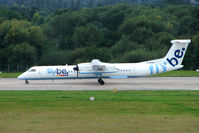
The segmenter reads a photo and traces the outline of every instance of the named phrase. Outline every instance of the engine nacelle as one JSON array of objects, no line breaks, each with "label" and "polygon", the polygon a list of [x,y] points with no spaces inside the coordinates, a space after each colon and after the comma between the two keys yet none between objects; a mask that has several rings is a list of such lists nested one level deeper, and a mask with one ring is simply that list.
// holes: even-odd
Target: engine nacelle
[{"label": "engine nacelle", "polygon": [[83,63],[76,65],[80,68],[79,69],[80,72],[85,71],[93,71],[93,68],[91,64],[89,63]]}]

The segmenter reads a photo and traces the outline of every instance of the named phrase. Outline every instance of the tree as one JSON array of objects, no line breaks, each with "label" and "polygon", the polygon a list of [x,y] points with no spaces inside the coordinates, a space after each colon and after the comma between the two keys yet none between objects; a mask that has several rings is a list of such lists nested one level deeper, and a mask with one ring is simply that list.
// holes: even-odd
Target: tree
[{"label": "tree", "polygon": [[21,44],[11,45],[10,45],[8,49],[9,49],[9,55],[8,62],[9,64],[20,65],[31,65],[35,64],[36,60],[36,49],[28,44],[29,43],[19,43]]},{"label": "tree", "polygon": [[35,25],[39,25],[40,20],[41,18],[38,12],[36,12],[33,17],[32,20]]},{"label": "tree", "polygon": [[39,64],[44,65],[55,65],[60,64],[58,65],[62,64],[64,65],[68,63],[72,63],[70,61],[71,58],[68,57],[70,57],[69,53],[71,52],[67,51],[59,50],[54,51],[56,50],[52,51],[49,51],[43,54],[39,62]]},{"label": "tree", "polygon": [[0,48],[0,65],[7,65],[9,55],[9,51],[8,48]]},{"label": "tree", "polygon": [[47,25],[44,29],[45,33],[46,34],[51,37],[56,37],[60,35],[70,35],[74,33],[75,27],[85,25],[87,22],[87,17],[88,17],[86,13],[79,12],[73,11],[69,11],[60,15],[57,15],[48,21]]},{"label": "tree", "polygon": [[82,27],[77,27],[73,35],[74,42],[75,42],[77,46],[95,45],[100,46],[101,43],[103,39],[103,38],[102,34],[103,35],[101,31],[98,27],[93,24],[89,23],[91,24],[89,24],[85,27],[81,26]]},{"label": "tree", "polygon": [[14,19],[10,21],[10,26],[9,30],[8,30],[4,40],[7,44],[16,43],[18,43],[26,41],[28,36],[28,30],[27,30],[31,25],[29,22],[25,21],[18,21]]},{"label": "tree", "polygon": [[109,7],[108,10],[101,11],[99,14],[99,18],[100,20],[99,22],[101,23],[110,30],[116,31],[116,29],[117,31],[120,24],[121,26],[121,22],[122,23],[126,13],[128,12],[129,6],[127,5],[123,5],[124,4],[120,5],[116,5],[112,7]]},{"label": "tree", "polygon": [[71,49],[75,47],[74,42],[72,38],[72,36],[59,36],[58,47],[58,49],[63,50],[67,49]]},{"label": "tree", "polygon": [[195,54],[194,61],[196,66],[194,67],[199,68],[199,59],[198,61],[199,57],[199,33],[193,37],[192,42],[193,40],[194,50],[194,56]]},{"label": "tree", "polygon": [[125,53],[130,51],[133,50],[137,50],[138,46],[137,44],[131,41],[129,36],[123,36],[122,39],[119,40],[115,45],[111,47],[112,55],[115,57],[119,57]]},{"label": "tree", "polygon": [[133,63],[140,62],[148,60],[151,60],[157,58],[157,52],[156,54],[157,50],[156,52],[151,52],[141,49],[135,51],[134,50],[126,53],[117,61],[122,62],[131,62]]},{"label": "tree", "polygon": [[45,36],[42,30],[39,26],[31,26],[29,29],[29,33],[28,42],[32,45],[30,46],[34,46],[37,50],[39,56],[41,56],[44,46],[43,45],[45,37]]},{"label": "tree", "polygon": [[9,20],[13,19],[17,19],[20,20],[24,19],[24,17],[21,13],[16,10],[6,9],[0,9],[0,22],[2,22],[7,19]]},{"label": "tree", "polygon": [[[43,49],[43,44],[45,37],[42,30],[39,26],[33,26],[27,21],[23,21],[21,20],[19,21],[15,19],[14,19],[10,21],[6,21],[1,24],[0,25],[0,41],[1,39],[2,43],[0,43],[1,58],[5,64],[6,63],[14,64],[18,62],[20,64],[31,64],[35,63],[36,59],[40,57],[42,53]],[[6,51],[6,53],[10,53],[8,55],[4,56],[5,52],[3,51]],[[23,50],[27,50],[25,51],[23,53]],[[31,54],[29,56],[27,54]],[[34,57],[28,57],[31,56],[33,56]],[[19,61],[22,60],[21,62]]]},{"label": "tree", "polygon": [[146,40],[150,38],[150,37],[154,35],[153,34],[152,28],[149,21],[146,17],[142,16],[143,17],[128,18],[130,19],[125,20],[122,24],[120,28],[120,31],[126,35],[127,35],[131,36],[131,39],[135,42],[139,43],[140,44],[145,43]]},{"label": "tree", "polygon": [[100,48],[95,45],[91,45],[93,46],[88,46],[84,48],[84,61],[90,62],[92,59],[98,59],[104,61],[108,61],[110,60],[110,56],[111,54],[109,49],[107,48]]},{"label": "tree", "polygon": [[7,40],[6,42],[5,37],[8,32],[10,28],[10,21],[4,21],[4,22],[0,24],[0,49],[4,47],[6,47],[7,43]]}]

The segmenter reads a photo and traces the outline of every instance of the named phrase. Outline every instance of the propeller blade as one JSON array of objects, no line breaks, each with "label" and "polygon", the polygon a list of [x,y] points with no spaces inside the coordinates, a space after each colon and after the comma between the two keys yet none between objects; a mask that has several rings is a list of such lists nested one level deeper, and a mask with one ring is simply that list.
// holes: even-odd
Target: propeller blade
[{"label": "propeller blade", "polygon": [[77,64],[76,67],[73,68],[74,71],[77,71],[77,78],[79,75],[78,76],[79,71],[79,68]]}]

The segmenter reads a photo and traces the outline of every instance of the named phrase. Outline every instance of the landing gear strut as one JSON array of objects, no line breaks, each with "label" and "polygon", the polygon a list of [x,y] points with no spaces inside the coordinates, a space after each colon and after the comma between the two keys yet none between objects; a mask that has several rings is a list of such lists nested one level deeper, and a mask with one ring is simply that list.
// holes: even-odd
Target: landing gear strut
[{"label": "landing gear strut", "polygon": [[105,83],[102,79],[101,77],[100,79],[99,77],[98,82],[100,85],[104,85]]},{"label": "landing gear strut", "polygon": [[27,80],[25,80],[25,84],[29,84],[29,81]]}]

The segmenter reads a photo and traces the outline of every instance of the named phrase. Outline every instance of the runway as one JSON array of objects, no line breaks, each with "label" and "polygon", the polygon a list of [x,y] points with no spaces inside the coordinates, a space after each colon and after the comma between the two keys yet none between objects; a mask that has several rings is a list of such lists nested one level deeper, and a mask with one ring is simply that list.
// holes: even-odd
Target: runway
[{"label": "runway", "polygon": [[199,77],[143,77],[141,78],[121,79],[104,79],[104,80],[106,84],[102,86],[98,84],[97,79],[67,80],[53,80],[55,81],[49,80],[42,80],[30,81],[30,84],[25,84],[23,80],[18,80],[15,78],[1,78],[0,81],[0,90],[112,90],[115,88],[118,90],[199,90]]}]

